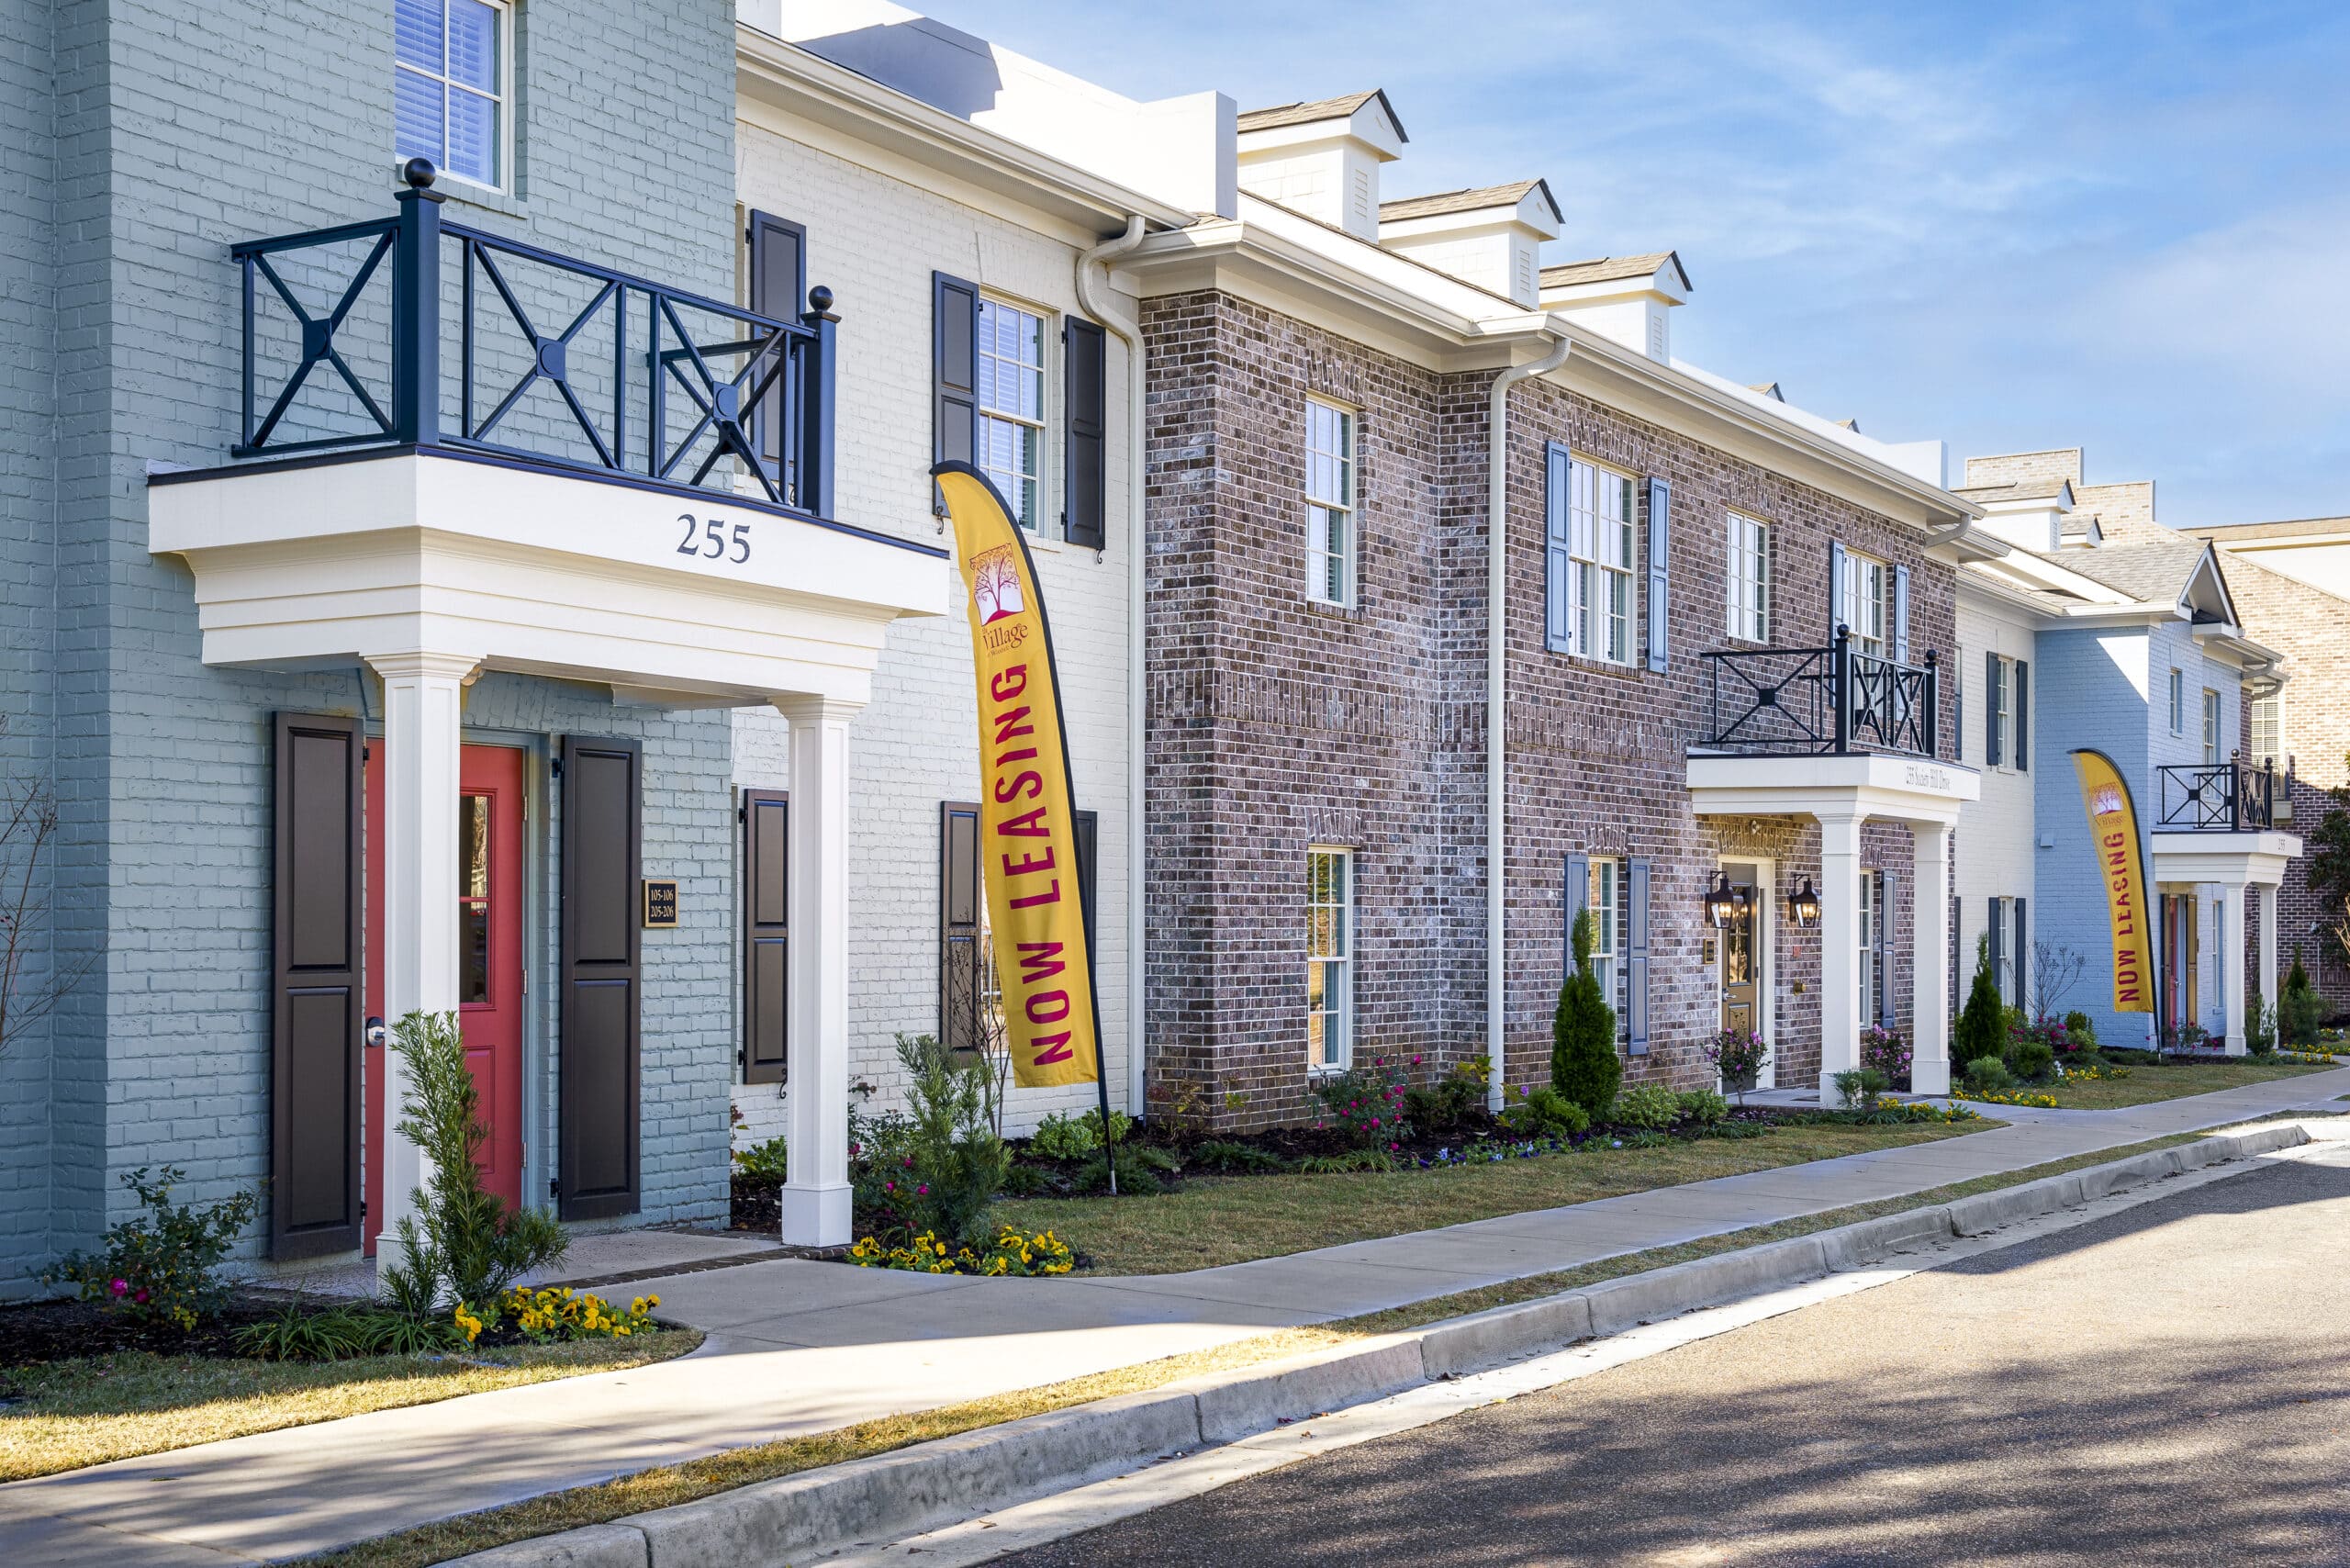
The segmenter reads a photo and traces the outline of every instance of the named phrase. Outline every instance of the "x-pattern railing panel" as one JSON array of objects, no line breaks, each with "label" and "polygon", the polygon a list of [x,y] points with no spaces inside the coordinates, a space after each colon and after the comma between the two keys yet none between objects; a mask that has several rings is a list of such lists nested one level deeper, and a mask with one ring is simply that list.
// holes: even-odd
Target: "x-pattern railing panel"
[{"label": "x-pattern railing panel", "polygon": [[1828,648],[1762,648],[1714,651],[1703,655],[1708,666],[1708,727],[1699,745],[1718,749],[1796,753],[1874,750],[1930,756],[1936,752],[1938,674],[1934,657],[1922,667],[1853,651],[1846,635]]}]

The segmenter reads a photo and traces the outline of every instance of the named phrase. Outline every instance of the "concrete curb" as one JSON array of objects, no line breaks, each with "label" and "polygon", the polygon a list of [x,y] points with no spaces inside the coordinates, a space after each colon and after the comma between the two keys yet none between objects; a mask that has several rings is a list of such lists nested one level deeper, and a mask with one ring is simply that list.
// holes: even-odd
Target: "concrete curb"
[{"label": "concrete curb", "polygon": [[1956,1201],[1684,1263],[1234,1373],[1216,1374],[968,1432],[613,1521],[515,1543],[456,1560],[474,1568],[697,1568],[711,1562],[778,1568],[847,1543],[893,1539],[1124,1473],[1150,1461],[1385,1396],[1408,1387],[1875,1262],[1895,1252],[1997,1229],[2176,1175],[2312,1141],[2299,1123],[2286,1123],[2163,1150]]}]

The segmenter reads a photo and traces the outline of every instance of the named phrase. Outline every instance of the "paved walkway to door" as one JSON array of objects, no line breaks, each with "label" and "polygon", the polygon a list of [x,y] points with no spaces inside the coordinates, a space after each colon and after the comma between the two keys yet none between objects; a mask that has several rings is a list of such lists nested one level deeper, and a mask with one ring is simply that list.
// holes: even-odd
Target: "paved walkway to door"
[{"label": "paved walkway to door", "polygon": [[630,1285],[664,1297],[663,1315],[708,1330],[704,1349],[678,1361],[229,1440],[0,1487],[0,1561],[13,1568],[131,1561],[159,1568],[277,1560],[714,1451],[1034,1385],[1228,1342],[1270,1328],[1326,1320],[2135,1142],[2327,1103],[2350,1092],[2350,1068],[2109,1112],[1998,1110],[2012,1126],[1975,1135],[1183,1274],[1096,1280],[979,1280],[888,1273],[802,1260],[758,1262]]}]

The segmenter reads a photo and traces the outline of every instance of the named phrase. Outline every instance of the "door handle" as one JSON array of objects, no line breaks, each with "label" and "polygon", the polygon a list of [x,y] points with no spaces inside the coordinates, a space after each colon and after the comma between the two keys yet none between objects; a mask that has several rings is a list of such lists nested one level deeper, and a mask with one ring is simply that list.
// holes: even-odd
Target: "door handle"
[{"label": "door handle", "polygon": [[364,1045],[371,1047],[382,1047],[386,1044],[386,1033],[383,1019],[379,1016],[370,1016],[366,1021],[364,1035]]}]

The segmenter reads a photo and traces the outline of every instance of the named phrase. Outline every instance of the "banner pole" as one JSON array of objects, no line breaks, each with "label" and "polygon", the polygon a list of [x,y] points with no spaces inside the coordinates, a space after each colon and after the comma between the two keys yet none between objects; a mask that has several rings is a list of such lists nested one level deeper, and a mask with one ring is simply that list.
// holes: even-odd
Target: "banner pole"
[{"label": "banner pole", "polygon": [[1114,1197],[1118,1193],[1114,1160],[1115,1149],[1112,1115],[1107,1094],[1106,1071],[1099,1070],[1098,1064],[1096,1079],[1102,1128],[1102,1143],[1109,1182],[1109,1194]]}]

